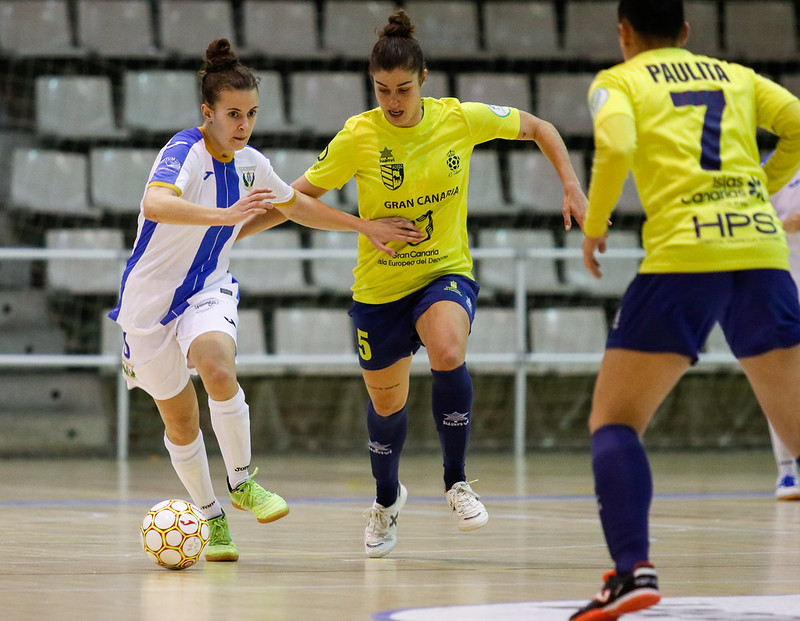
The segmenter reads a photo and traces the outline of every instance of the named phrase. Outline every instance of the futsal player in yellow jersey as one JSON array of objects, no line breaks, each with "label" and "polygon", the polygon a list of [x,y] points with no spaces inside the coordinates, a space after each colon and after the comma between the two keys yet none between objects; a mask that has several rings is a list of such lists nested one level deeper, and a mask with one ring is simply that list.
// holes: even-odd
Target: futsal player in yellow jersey
[{"label": "futsal player in yellow jersey", "polygon": [[[788,252],[782,226],[768,199],[770,193],[785,185],[800,164],[800,102],[785,89],[744,67],[680,50],[689,35],[681,0],[620,0],[618,8],[620,45],[625,62],[598,74],[590,89],[589,100],[594,120],[595,154],[583,240],[584,264],[595,277],[602,277],[596,252],[604,252],[608,218],[619,197],[627,173],[632,170],[647,217],[643,232],[646,257],[624,296],[611,330],[594,390],[590,422],[593,469],[601,523],[615,568],[605,575],[605,586],[597,596],[570,618],[574,621],[602,621],[651,606],[660,600],[655,569],[649,561],[648,516],[653,487],[648,461],[640,440],[654,412],[696,357],[715,322],[719,322],[765,413],[794,456],[800,456],[800,304],[788,268]],[[762,127],[779,136],[776,154],[761,168],[755,128]]]},{"label": "futsal player in yellow jersey", "polygon": [[370,401],[367,408],[370,460],[376,484],[376,499],[369,512],[364,542],[368,557],[383,557],[396,545],[397,517],[408,495],[398,478],[399,457],[406,437],[409,374],[412,354],[424,343],[433,373],[432,408],[442,447],[446,497],[461,530],[470,531],[484,526],[490,516],[465,477],[465,459],[471,423],[472,382],[465,364],[466,343],[474,315],[478,286],[473,277],[466,224],[468,177],[473,146],[497,138],[535,141],[558,173],[564,187],[563,218],[567,229],[573,216],[581,224],[586,201],[560,136],[551,124],[518,109],[445,99],[422,98],[420,90],[426,75],[423,56],[407,13],[398,9],[381,32],[370,57],[370,72],[379,108],[351,117],[309,170],[292,186],[315,197],[356,178],[360,216],[375,219],[399,215],[413,221],[426,238],[406,245],[392,244],[397,256],[381,257],[360,240],[351,314],[357,333],[360,362]]}]

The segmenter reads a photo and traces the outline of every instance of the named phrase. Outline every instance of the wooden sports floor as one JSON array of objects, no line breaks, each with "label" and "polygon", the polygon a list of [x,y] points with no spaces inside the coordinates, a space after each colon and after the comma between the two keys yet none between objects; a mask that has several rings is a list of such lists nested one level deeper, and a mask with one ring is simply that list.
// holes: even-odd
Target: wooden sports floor
[{"label": "wooden sports floor", "polygon": [[[492,516],[486,527],[470,534],[458,531],[442,495],[439,456],[405,456],[400,472],[410,499],[400,517],[398,545],[387,559],[367,559],[362,550],[363,513],[371,504],[372,486],[367,456],[258,456],[252,465],[261,467],[257,480],[287,498],[292,512],[273,524],[258,524],[251,515],[225,505],[241,556],[239,563],[200,563],[184,571],[171,571],[153,565],[142,552],[138,525],[149,507],[161,499],[186,496],[166,457],[133,459],[122,463],[111,460],[0,460],[0,620],[123,621],[311,620],[466,621],[564,620],[600,588],[604,571],[611,567],[595,510],[588,453],[532,453],[519,461],[508,455],[471,455],[468,472]],[[770,451],[651,454],[656,494],[651,514],[652,559],[659,571],[663,600],[659,606],[623,619],[701,619],[755,621],[800,619],[800,503],[777,503],[771,494],[776,470]],[[211,459],[220,497],[224,489],[221,461]]]}]

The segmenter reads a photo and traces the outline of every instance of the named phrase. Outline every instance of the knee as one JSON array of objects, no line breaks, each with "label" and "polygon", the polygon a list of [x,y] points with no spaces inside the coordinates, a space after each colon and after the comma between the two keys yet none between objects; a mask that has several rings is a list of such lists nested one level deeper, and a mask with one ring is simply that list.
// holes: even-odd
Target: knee
[{"label": "knee", "polygon": [[465,360],[463,349],[454,345],[446,345],[448,346],[439,347],[432,351],[429,351],[429,358],[432,368],[439,371],[451,371],[463,365]]},{"label": "knee", "polygon": [[199,415],[195,416],[188,412],[186,416],[172,416],[164,419],[165,429],[166,436],[170,442],[176,445],[183,446],[190,444],[196,440],[200,432],[199,421]]},{"label": "knee", "polygon": [[405,398],[393,398],[388,396],[383,398],[372,399],[372,404],[376,414],[382,417],[388,417],[400,411],[405,405]]},{"label": "knee", "polygon": [[237,379],[234,367],[214,361],[209,361],[197,368],[204,386],[209,396],[230,393],[237,385]]}]

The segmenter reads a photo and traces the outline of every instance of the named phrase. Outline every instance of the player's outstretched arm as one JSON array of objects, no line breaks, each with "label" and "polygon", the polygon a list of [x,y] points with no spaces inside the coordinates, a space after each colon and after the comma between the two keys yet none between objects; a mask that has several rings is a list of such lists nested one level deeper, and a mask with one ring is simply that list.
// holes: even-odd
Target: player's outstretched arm
[{"label": "player's outstretched arm", "polygon": [[167,224],[211,226],[232,226],[255,215],[266,213],[272,206],[271,202],[275,197],[270,188],[257,189],[242,198],[226,209],[204,206],[192,203],[179,196],[177,191],[172,187],[154,185],[148,188],[143,199],[143,213],[145,218],[155,222]]},{"label": "player's outstretched arm", "polygon": [[295,222],[307,227],[326,230],[353,231],[364,235],[378,250],[392,256],[397,252],[387,245],[392,242],[408,243],[422,241],[426,237],[412,222],[404,218],[396,217],[373,220],[363,219],[331,207],[310,196],[297,191],[295,200],[289,204],[276,206],[276,209]]},{"label": "player's outstretched arm", "polygon": [[560,134],[552,124],[529,113],[521,110],[520,115],[520,130],[517,140],[533,140],[551,163],[558,174],[564,189],[564,198],[562,204],[562,208],[565,230],[570,230],[573,217],[582,228],[586,210],[587,200],[573,167],[566,147]]}]

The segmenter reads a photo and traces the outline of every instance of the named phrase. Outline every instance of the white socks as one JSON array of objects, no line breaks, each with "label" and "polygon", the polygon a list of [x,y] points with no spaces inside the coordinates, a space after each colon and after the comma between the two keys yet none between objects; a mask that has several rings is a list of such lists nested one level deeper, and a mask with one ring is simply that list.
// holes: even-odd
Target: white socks
[{"label": "white socks", "polygon": [[784,445],[778,436],[772,425],[768,423],[774,456],[779,473],[781,478],[789,474],[797,476],[797,463],[794,457]]},{"label": "white socks", "polygon": [[206,518],[210,519],[221,515],[223,511],[213,491],[208,462],[201,430],[194,441],[187,445],[177,445],[173,443],[164,434],[164,443],[170,455],[172,464],[181,481],[191,497],[193,502],[201,511]]},{"label": "white socks", "polygon": [[229,486],[234,489],[248,478],[251,458],[251,448],[249,406],[246,402],[243,390],[240,386],[238,392],[233,398],[226,401],[220,401],[208,400],[212,424],[227,471]]}]

